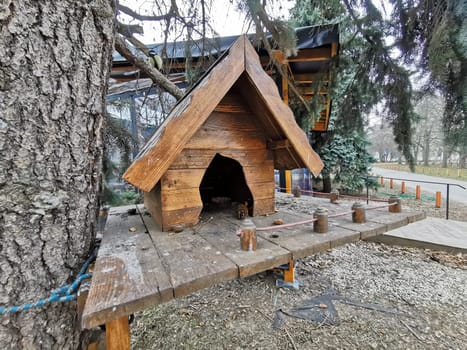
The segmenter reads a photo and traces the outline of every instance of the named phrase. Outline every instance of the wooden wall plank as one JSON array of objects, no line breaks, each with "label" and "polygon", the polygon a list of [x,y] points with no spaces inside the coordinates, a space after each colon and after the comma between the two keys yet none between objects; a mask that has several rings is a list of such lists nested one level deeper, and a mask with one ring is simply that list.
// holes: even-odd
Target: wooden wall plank
[{"label": "wooden wall plank", "polygon": [[209,166],[216,153],[226,157],[232,158],[238,161],[243,167],[250,166],[268,165],[273,166],[273,161],[272,154],[269,150],[263,149],[243,150],[221,149],[211,151],[204,149],[184,149],[171,165],[169,169],[182,169],[205,168]]},{"label": "wooden wall plank", "polygon": [[267,198],[255,200],[254,205],[254,211],[253,215],[255,216],[271,214],[275,212],[275,201],[274,197],[272,198]]},{"label": "wooden wall plank", "polygon": [[199,187],[197,188],[190,188],[175,190],[163,191],[161,194],[162,204],[162,208],[163,212],[167,211],[197,207],[202,207],[202,202],[200,194]]},{"label": "wooden wall plank", "polygon": [[163,176],[161,180],[161,187],[163,191],[167,191],[184,189],[191,188],[199,188],[202,180],[205,173],[205,169],[201,168],[188,168],[184,169],[169,169]]},{"label": "wooden wall plank", "polygon": [[240,114],[213,112],[206,121],[186,144],[184,148],[191,149],[238,149],[245,149],[249,150],[256,149],[262,149],[266,147],[266,142],[264,132],[258,129],[253,120],[256,116],[245,114]]},{"label": "wooden wall plank", "polygon": [[255,200],[266,199],[270,198],[274,200],[274,182],[264,182],[256,183],[258,182],[254,182],[252,183],[248,183],[251,192],[255,194],[254,196]]},{"label": "wooden wall plank", "polygon": [[230,90],[227,95],[223,98],[215,109],[215,112],[223,112],[236,113],[253,114],[248,104],[246,104],[241,95],[231,90]]},{"label": "wooden wall plank", "polygon": [[274,167],[272,163],[266,162],[268,163],[256,166],[244,166],[243,171],[246,179],[248,183],[259,182],[267,182],[272,183],[272,187],[274,187]]},{"label": "wooden wall plank", "polygon": [[150,192],[144,192],[144,204],[147,210],[148,210],[152,217],[158,225],[162,225],[162,213],[161,190],[160,181]]},{"label": "wooden wall plank", "polygon": [[196,207],[184,208],[176,210],[172,210],[164,211],[163,215],[162,230],[167,231],[173,230],[176,225],[180,225],[184,227],[187,226],[192,226],[198,223],[200,214],[203,208],[202,206],[194,206]]}]

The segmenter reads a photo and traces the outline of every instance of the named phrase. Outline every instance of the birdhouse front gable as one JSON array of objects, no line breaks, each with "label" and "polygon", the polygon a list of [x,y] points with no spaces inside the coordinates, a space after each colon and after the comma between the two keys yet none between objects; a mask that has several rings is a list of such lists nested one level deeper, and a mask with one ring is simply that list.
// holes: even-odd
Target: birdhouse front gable
[{"label": "birdhouse front gable", "polygon": [[287,169],[307,167],[316,175],[321,170],[322,162],[310,146],[306,136],[296,123],[292,112],[282,101],[273,80],[264,72],[254,49],[243,35],[233,44],[228,53],[219,60],[201,80],[174,108],[162,126],[147,143],[138,157],[124,175],[125,179],[145,192],[145,203],[155,220],[166,230],[182,225],[193,225],[198,222],[201,211],[230,205],[234,203],[246,206],[247,215],[260,215],[274,212],[274,169]]}]

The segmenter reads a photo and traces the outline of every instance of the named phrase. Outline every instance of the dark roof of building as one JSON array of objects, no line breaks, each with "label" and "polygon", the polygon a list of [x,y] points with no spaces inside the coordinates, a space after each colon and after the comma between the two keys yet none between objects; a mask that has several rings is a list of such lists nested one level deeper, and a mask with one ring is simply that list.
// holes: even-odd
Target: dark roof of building
[{"label": "dark roof of building", "polygon": [[[323,25],[321,26],[314,26],[300,27],[295,30],[297,38],[297,48],[300,49],[312,48],[330,44],[339,40],[338,25]],[[238,39],[240,35],[210,38],[205,39],[204,43],[205,47],[204,51],[206,55],[218,55],[226,50]],[[187,41],[180,41],[176,42],[169,42],[165,44],[167,57],[170,59],[184,59],[187,55]],[[191,57],[195,58],[200,57],[202,49],[203,40],[195,40],[190,44]],[[148,49],[155,50],[160,53],[164,47],[164,43],[147,44]],[[122,57],[119,53],[115,51],[113,57],[114,64],[123,63],[127,60]],[[254,34],[246,35],[251,43],[254,39]],[[133,49],[134,53],[137,50]]]}]

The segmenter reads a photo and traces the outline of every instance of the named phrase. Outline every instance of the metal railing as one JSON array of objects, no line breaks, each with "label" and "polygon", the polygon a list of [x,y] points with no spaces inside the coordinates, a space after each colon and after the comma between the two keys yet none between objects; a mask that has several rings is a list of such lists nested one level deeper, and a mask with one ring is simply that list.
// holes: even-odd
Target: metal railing
[{"label": "metal railing", "polygon": [[[387,179],[392,179],[394,180],[410,182],[419,183],[424,183],[442,185],[446,185],[446,220],[450,219],[449,218],[449,204],[450,186],[456,186],[461,188],[465,191],[467,189],[463,186],[458,184],[442,182],[427,181],[419,180],[414,180],[401,178],[387,177],[383,177]],[[369,198],[369,183],[368,179],[371,178],[381,178],[382,176],[371,175],[367,175],[365,176],[366,180],[365,182],[366,186],[366,190],[367,198],[368,198]],[[367,204],[368,203],[368,199],[367,200]]]}]

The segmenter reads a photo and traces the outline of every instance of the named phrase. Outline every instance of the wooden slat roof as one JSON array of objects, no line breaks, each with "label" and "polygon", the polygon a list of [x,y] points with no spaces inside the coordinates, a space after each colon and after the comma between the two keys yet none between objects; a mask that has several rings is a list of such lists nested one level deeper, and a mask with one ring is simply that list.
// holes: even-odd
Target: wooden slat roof
[{"label": "wooden slat roof", "polygon": [[241,36],[233,44],[219,59],[200,81],[181,99],[170,113],[165,121],[143,148],[135,160],[123,176],[124,179],[144,191],[149,192],[157,183],[183,149],[190,139],[203,124],[222,99],[237,81],[244,81],[246,89],[242,89],[242,95],[248,103],[253,111],[257,112],[261,124],[273,126],[273,134],[268,136],[274,144],[281,144],[281,147],[273,148],[276,169],[308,168],[314,175],[318,175],[323,166],[321,159],[312,149],[305,134],[296,123],[293,113],[282,101],[274,82],[262,68],[258,55],[246,36]]}]

